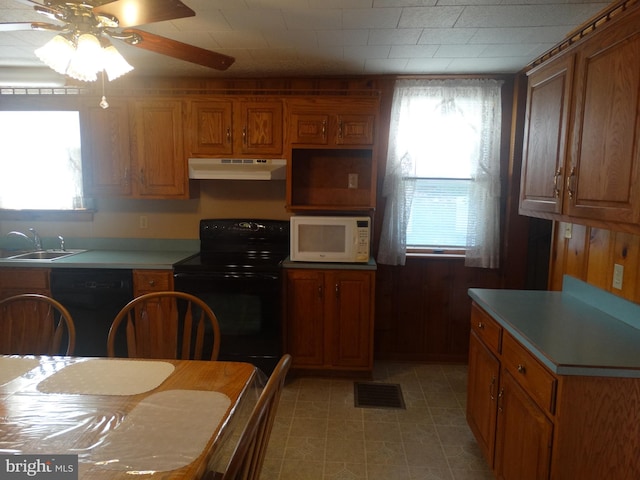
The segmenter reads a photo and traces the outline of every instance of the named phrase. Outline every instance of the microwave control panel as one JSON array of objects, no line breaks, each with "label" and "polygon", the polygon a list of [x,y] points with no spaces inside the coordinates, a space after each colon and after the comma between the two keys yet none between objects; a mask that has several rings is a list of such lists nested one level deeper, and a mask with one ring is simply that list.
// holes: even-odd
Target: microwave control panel
[{"label": "microwave control panel", "polygon": [[368,261],[369,257],[369,245],[370,241],[369,234],[369,225],[368,221],[363,222],[363,226],[359,220],[356,233],[357,237],[356,256],[356,261]]}]

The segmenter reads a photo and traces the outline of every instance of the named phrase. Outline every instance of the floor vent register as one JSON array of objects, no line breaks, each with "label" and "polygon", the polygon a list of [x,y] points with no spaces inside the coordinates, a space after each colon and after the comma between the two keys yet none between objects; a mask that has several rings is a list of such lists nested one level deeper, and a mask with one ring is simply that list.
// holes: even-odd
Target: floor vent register
[{"label": "floor vent register", "polygon": [[354,393],[355,407],[364,408],[378,408],[401,409],[406,409],[400,384],[394,384],[370,382],[354,382]]}]

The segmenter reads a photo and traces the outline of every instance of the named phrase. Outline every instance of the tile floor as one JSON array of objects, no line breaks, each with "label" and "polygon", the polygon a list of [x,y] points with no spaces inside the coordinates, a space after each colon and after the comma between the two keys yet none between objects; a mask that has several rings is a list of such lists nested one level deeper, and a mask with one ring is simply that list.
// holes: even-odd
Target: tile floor
[{"label": "tile floor", "polygon": [[401,384],[406,409],[354,408],[353,379],[320,378],[304,377],[288,380],[282,395],[263,470],[261,480],[486,480],[493,478],[465,421],[466,383],[466,366],[378,363],[375,368],[372,381]]}]

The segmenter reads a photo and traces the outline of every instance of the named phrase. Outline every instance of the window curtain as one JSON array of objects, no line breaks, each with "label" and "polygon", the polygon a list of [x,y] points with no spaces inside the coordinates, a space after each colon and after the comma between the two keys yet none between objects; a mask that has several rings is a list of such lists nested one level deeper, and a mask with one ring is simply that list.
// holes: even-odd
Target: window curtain
[{"label": "window curtain", "polygon": [[386,171],[382,193],[386,200],[377,260],[380,264],[404,265],[406,258],[406,232],[415,188],[416,162],[430,147],[414,140],[419,137],[420,115],[424,115],[416,105],[416,99],[429,98],[436,99],[441,107],[441,116],[453,111],[458,115],[468,116],[468,123],[479,130],[479,139],[469,159],[472,183],[469,201],[470,209],[465,264],[472,267],[497,268],[499,264],[500,217],[499,212],[500,184],[501,88],[503,81],[483,79],[436,80],[406,80],[396,81],[392,106]]}]

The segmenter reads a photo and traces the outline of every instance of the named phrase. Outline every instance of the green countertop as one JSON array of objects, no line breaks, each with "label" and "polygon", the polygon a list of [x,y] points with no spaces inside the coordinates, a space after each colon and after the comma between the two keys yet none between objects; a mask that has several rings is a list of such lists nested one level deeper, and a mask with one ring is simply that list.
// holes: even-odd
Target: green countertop
[{"label": "green countertop", "polygon": [[564,375],[612,376],[640,378],[640,306],[568,276],[565,275],[562,292],[469,288],[469,296],[499,323],[502,327],[516,338],[553,372]]},{"label": "green countertop", "polygon": [[93,268],[138,269],[171,269],[175,263],[198,252],[190,251],[152,251],[134,250],[130,251],[124,250],[87,250],[86,252],[78,253],[53,260],[26,260],[0,259],[0,267],[18,267],[31,268],[35,267],[46,268]]}]

